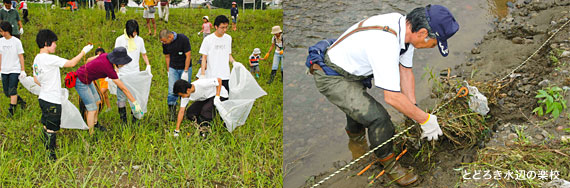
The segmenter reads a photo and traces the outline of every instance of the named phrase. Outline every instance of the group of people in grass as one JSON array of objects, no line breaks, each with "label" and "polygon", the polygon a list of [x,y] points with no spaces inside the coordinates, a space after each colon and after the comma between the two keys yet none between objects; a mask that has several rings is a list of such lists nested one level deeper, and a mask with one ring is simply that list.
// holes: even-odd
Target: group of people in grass
[{"label": "group of people in grass", "polygon": [[[196,122],[201,126],[200,135],[205,138],[209,132],[203,127],[209,127],[214,115],[214,100],[227,100],[229,92],[230,63],[235,61],[232,55],[232,37],[226,33],[230,20],[224,15],[216,16],[213,27],[207,16],[203,16],[204,24],[200,33],[204,33],[203,40],[199,50],[201,61],[196,81],[191,81],[192,66],[191,55],[191,45],[188,37],[183,34],[168,30],[162,30],[159,35],[159,39],[162,44],[168,75],[168,96],[167,101],[170,121],[176,121],[176,128],[172,134],[177,137],[180,133],[180,126],[184,117]],[[139,36],[139,23],[135,20],[128,20],[125,25],[124,33],[116,38],[114,48],[108,54],[101,46],[95,50],[95,56],[88,58],[85,64],[66,76],[66,86],[76,90],[86,111],[83,115],[89,128],[89,133],[93,134],[96,128],[101,131],[107,130],[98,120],[98,114],[105,104],[109,110],[108,94],[109,86],[108,81],[112,81],[117,87],[117,104],[120,120],[124,123],[128,123],[127,101],[130,101],[130,109],[133,113],[131,123],[137,123],[137,119],[134,114],[145,114],[140,104],[121,78],[140,72],[139,63],[141,57],[146,65],[146,71],[150,74],[150,65],[143,38]],[[86,45],[73,59],[65,59],[52,54],[56,52],[58,37],[54,32],[48,29],[41,29],[36,36],[36,42],[40,51],[35,57],[32,65],[34,82],[41,88],[38,99],[42,114],[41,119],[43,126],[43,137],[51,159],[56,159],[56,133],[60,128],[62,112],[61,81],[60,67],[75,67],[83,57],[87,55],[93,48],[92,44]],[[19,103],[24,109],[27,103],[16,93],[20,74],[26,71],[23,56],[24,51],[20,40],[13,35],[13,24],[4,20],[0,24],[0,32],[3,36],[0,40],[0,69],[4,94],[10,98],[9,113],[13,116]],[[271,30],[274,35],[270,51],[275,47],[275,59],[282,60],[282,31],[278,25]],[[259,73],[258,64],[259,59],[268,59],[269,53],[263,58],[259,57],[260,51],[257,47],[250,58],[250,66]],[[180,107],[177,111],[177,105],[180,98]],[[188,106],[191,100],[195,101]]]}]

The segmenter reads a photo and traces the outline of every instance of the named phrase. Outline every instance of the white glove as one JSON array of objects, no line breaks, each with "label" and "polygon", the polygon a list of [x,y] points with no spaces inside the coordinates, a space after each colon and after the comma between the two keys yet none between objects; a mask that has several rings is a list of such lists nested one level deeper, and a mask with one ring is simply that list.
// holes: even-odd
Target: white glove
[{"label": "white glove", "polygon": [[201,33],[202,32],[198,32],[197,35],[200,35]]},{"label": "white glove", "polygon": [[[18,75],[19,80],[22,80],[26,78],[27,76],[26,72],[25,71],[21,71],[19,77]],[[1,76],[0,79],[1,81]]]},{"label": "white glove", "polygon": [[20,28],[19,30],[21,36],[24,32],[23,28]]},{"label": "white glove", "polygon": [[214,105],[218,105],[218,107],[221,103],[220,96],[215,96],[214,99]]},{"label": "white glove", "polygon": [[187,81],[188,81],[188,71],[184,71],[181,76],[181,79]]},{"label": "white glove", "polygon": [[135,101],[131,103],[133,104],[131,107],[132,111],[133,109],[135,113],[140,113],[141,115],[145,114],[142,112],[142,109],[139,103],[137,102],[139,101]]},{"label": "white glove", "polygon": [[152,76],[151,70],[151,66],[149,65],[147,65],[145,71],[149,73],[147,74],[150,74]]},{"label": "white glove", "polygon": [[429,114],[427,122],[423,123],[425,124],[420,124],[423,131],[421,137],[422,139],[427,137],[427,140],[430,141],[433,139],[436,140],[438,140],[438,136],[444,135],[437,121],[437,116],[430,114]]},{"label": "white glove", "polygon": [[94,47],[92,46],[94,45],[90,44],[86,46],[81,50],[85,53],[86,54]]}]

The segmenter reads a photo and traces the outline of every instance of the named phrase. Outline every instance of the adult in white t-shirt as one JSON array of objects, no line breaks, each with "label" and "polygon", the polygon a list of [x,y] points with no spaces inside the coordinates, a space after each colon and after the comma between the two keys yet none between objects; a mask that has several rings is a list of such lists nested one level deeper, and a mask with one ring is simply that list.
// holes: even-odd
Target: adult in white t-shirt
[{"label": "adult in white t-shirt", "polygon": [[[180,129],[180,125],[186,113],[187,118],[194,121],[196,121],[202,126],[209,126],[209,122],[213,119],[214,101],[214,97],[219,97],[228,98],[228,92],[222,85],[220,78],[202,78],[190,83],[181,79],[175,82],[173,89],[173,92],[182,97],[181,100],[180,109],[178,113],[176,128],[174,132],[174,136],[178,136]],[[186,108],[190,100],[195,101],[190,107]],[[201,128],[201,135],[204,137],[206,133]]]},{"label": "adult in white t-shirt", "polygon": [[17,93],[17,88],[19,81],[19,76],[21,72],[25,70],[24,63],[24,59],[23,54],[24,52],[21,41],[17,38],[11,35],[12,27],[10,23],[5,21],[0,24],[0,32],[3,37],[4,38],[0,38],[0,70],[3,89],[5,96],[10,98],[10,104],[8,110],[10,113],[10,115],[14,115],[15,110],[18,103],[24,108],[26,103],[24,101]]},{"label": "adult in white t-shirt", "polygon": [[[119,77],[124,76],[131,74],[140,72],[139,62],[141,55],[147,66],[150,66],[149,61],[147,56],[143,38],[138,36],[139,32],[139,26],[136,20],[132,19],[126,22],[126,26],[125,33],[117,38],[115,42],[115,47],[126,47],[128,54],[132,61],[119,69],[118,73]],[[127,123],[127,112],[126,108],[127,98],[125,94],[121,90],[117,90],[117,103],[120,119],[125,123]],[[133,117],[132,121],[135,122],[137,118]]]},{"label": "adult in white t-shirt", "polygon": [[[426,137],[430,140],[435,140],[443,134],[437,121],[437,116],[426,113],[415,105],[414,76],[412,72],[412,62],[414,48],[432,48],[439,44],[440,53],[444,56],[448,55],[447,40],[460,28],[447,8],[437,5],[429,5],[425,7],[420,7],[413,10],[405,16],[398,13],[383,14],[370,17],[355,24],[345,31],[335,43],[329,47],[325,55],[324,65],[338,73],[324,72],[319,62],[311,65],[318,90],[332,103],[339,107],[346,114],[347,120],[346,131],[352,143],[366,141],[365,135],[367,131],[370,148],[374,148],[386,142],[383,146],[373,151],[385,168],[386,173],[390,179],[402,186],[408,185],[418,180],[417,176],[399,165],[395,159],[391,142],[387,141],[394,136],[395,129],[385,108],[366,91],[365,87],[369,82],[361,82],[373,78],[374,85],[384,90],[384,98],[386,102],[408,117],[421,123],[422,138]],[[366,30],[371,27],[377,28]]]},{"label": "adult in white t-shirt", "polygon": [[203,61],[200,69],[197,75],[200,78],[221,78],[222,84],[228,91],[230,90],[229,85],[230,70],[229,63],[234,61],[232,54],[232,40],[231,36],[225,33],[228,27],[229,21],[227,17],[223,15],[221,15],[215,18],[214,27],[216,30],[213,35],[208,35],[203,41],[200,48],[199,52],[202,56]]},{"label": "adult in white t-shirt", "polygon": [[52,160],[56,159],[55,149],[56,143],[56,133],[60,128],[62,112],[61,85],[61,79],[60,68],[67,67],[73,67],[80,61],[83,56],[93,48],[93,45],[88,45],[83,48],[81,53],[69,60],[51,54],[55,53],[57,37],[51,30],[44,29],[39,31],[36,38],[36,42],[40,49],[33,62],[33,72],[34,82],[40,86],[39,103],[42,112],[41,123],[44,125],[43,130],[45,139],[44,143],[46,147],[50,152],[49,156]]}]

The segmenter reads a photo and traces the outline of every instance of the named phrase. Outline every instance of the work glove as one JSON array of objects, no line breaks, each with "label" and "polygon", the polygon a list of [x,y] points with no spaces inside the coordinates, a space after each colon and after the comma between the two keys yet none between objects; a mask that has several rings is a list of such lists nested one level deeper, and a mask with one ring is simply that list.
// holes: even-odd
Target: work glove
[{"label": "work glove", "polygon": [[427,137],[427,140],[429,141],[433,140],[431,139],[437,140],[439,135],[440,136],[444,134],[443,133],[437,121],[437,116],[430,114],[428,114],[428,119],[424,124],[420,124],[423,131],[421,137],[422,139]]},{"label": "work glove", "polygon": [[140,113],[141,115],[145,114],[142,112],[142,109],[139,103],[137,102],[139,101],[135,101],[131,103],[133,104],[131,107],[132,111],[133,109],[135,113]]},{"label": "work glove", "polygon": [[267,55],[264,56],[264,59],[267,59],[269,56],[269,52],[265,54]]},{"label": "work glove", "polygon": [[91,50],[92,50],[93,46],[94,45],[91,44],[87,45],[81,50],[86,54]]},{"label": "work glove", "polygon": [[21,36],[24,32],[23,28],[20,28],[19,30]]},{"label": "work glove", "polygon": [[181,76],[181,79],[187,81],[188,81],[188,71],[184,71]]},{"label": "work glove", "polygon": [[151,66],[149,65],[147,65],[145,71],[152,76],[153,76],[151,72]]},{"label": "work glove", "polygon": [[283,50],[282,50],[278,53],[281,55],[283,55]]},{"label": "work glove", "polygon": [[198,32],[197,35],[200,35],[201,33],[202,32]]},{"label": "work glove", "polygon": [[[27,76],[27,75],[25,71],[21,71],[19,77],[18,76],[19,80],[25,79]],[[1,76],[0,79],[1,81]]]},{"label": "work glove", "polygon": [[[221,101],[220,96],[215,96],[214,99],[214,105],[218,105],[218,107],[221,103]],[[218,110],[220,110],[219,108]]]}]

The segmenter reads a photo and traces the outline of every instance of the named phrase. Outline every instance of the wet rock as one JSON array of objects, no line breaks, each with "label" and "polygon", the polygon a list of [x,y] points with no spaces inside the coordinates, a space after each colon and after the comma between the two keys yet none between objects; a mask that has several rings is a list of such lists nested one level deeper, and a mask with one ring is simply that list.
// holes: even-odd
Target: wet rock
[{"label": "wet rock", "polygon": [[524,43],[527,44],[532,44],[535,42],[531,39],[524,39]]},{"label": "wet rock", "polygon": [[546,183],[544,183],[542,187],[547,188],[566,188],[570,187],[570,182],[566,180],[562,179],[556,179]]},{"label": "wet rock", "polygon": [[541,134],[537,134],[533,137],[539,141],[543,140],[544,138],[545,137]]},{"label": "wet rock", "polygon": [[474,47],[471,51],[472,54],[480,54],[481,52],[477,47],[475,49]]},{"label": "wet rock", "polygon": [[559,56],[562,57],[570,57],[570,51],[566,51],[562,52],[563,53]]},{"label": "wet rock", "polygon": [[509,133],[507,137],[507,139],[512,140],[518,138],[518,135],[514,133]]},{"label": "wet rock", "polygon": [[554,43],[549,46],[553,49],[558,48],[558,44]]},{"label": "wet rock", "polygon": [[515,44],[522,44],[526,41],[522,38],[520,37],[516,37],[512,39],[512,42]]},{"label": "wet rock", "polygon": [[466,62],[466,66],[472,66],[473,64],[474,63],[468,62]]},{"label": "wet rock", "polygon": [[538,85],[542,87],[545,87],[549,85],[550,83],[551,82],[547,79],[544,80],[540,82],[539,83]]}]

